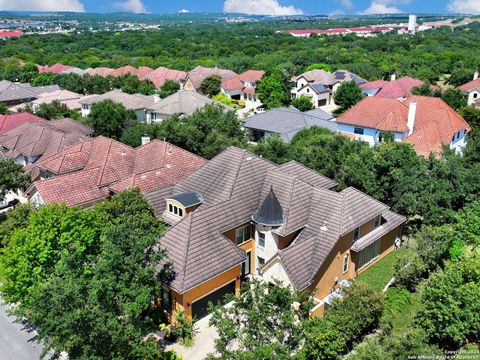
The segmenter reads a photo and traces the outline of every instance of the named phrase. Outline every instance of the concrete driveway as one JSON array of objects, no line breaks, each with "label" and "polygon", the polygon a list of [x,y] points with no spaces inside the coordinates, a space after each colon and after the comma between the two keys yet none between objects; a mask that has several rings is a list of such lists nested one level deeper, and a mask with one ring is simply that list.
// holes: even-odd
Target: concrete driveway
[{"label": "concrete driveway", "polygon": [[42,351],[42,346],[35,341],[36,332],[22,323],[15,323],[15,318],[7,314],[7,307],[0,298],[0,360],[33,360],[40,359],[40,355]]}]

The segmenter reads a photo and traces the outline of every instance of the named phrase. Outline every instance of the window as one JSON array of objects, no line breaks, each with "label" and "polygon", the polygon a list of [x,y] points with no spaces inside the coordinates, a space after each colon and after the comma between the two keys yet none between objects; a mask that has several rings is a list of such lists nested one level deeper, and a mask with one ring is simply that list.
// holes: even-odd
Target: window
[{"label": "window", "polygon": [[246,276],[246,275],[250,274],[251,270],[251,251],[247,251],[246,254],[247,259],[241,265],[241,272],[242,276]]},{"label": "window", "polygon": [[369,263],[374,259],[379,256],[380,250],[380,242],[381,240],[379,239],[359,252],[358,257],[357,270],[361,268]]},{"label": "window", "polygon": [[179,208],[178,209],[178,216],[183,217],[183,209]]},{"label": "window", "polygon": [[157,113],[153,113],[153,111],[150,116],[151,116],[151,121],[156,121],[157,119]]},{"label": "window", "polygon": [[375,217],[374,226],[374,228],[376,228],[381,225],[381,215],[379,215]]},{"label": "window", "polygon": [[349,256],[348,254],[344,256],[343,261],[343,273],[344,275],[347,271],[348,273],[349,261]]},{"label": "window", "polygon": [[250,225],[246,225],[248,226],[245,226],[235,230],[235,241],[237,245],[239,245],[251,239],[251,229]]},{"label": "window", "polygon": [[163,310],[164,310],[169,313],[173,312],[172,311],[172,301],[171,292],[167,289],[162,288],[161,292],[162,306]]},{"label": "window", "polygon": [[265,265],[265,259],[261,257],[257,257],[257,269],[259,269],[263,266]]},{"label": "window", "polygon": [[360,235],[359,237],[360,228],[358,227],[354,229],[353,232],[353,242],[354,242],[359,239]]},{"label": "window", "polygon": [[183,217],[183,209],[176,206],[172,204],[168,204],[168,212],[174,215],[181,217]]},{"label": "window", "polygon": [[452,142],[456,141],[455,140],[455,133],[452,138]]},{"label": "window", "polygon": [[260,232],[258,234],[258,246],[262,248],[265,248],[265,234]]},{"label": "window", "polygon": [[173,205],[171,204],[168,205],[169,211],[171,213],[173,213]]},{"label": "window", "polygon": [[363,135],[364,134],[364,130],[363,128],[355,127],[354,128],[354,133],[359,135]]},{"label": "window", "polygon": [[459,139],[460,135],[460,131],[459,133],[458,131],[457,136],[456,138]]},{"label": "window", "polygon": [[474,100],[475,99],[478,97],[478,93],[474,93],[473,96]]}]

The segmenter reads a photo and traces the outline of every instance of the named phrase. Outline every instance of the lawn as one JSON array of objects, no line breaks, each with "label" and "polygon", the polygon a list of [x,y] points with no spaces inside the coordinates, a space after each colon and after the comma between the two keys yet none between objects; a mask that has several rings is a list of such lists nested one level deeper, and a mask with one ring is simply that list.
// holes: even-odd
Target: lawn
[{"label": "lawn", "polygon": [[374,265],[361,274],[357,277],[357,281],[364,283],[368,286],[377,291],[382,291],[383,289],[393,276],[393,264],[395,263],[396,259],[407,256],[410,250],[403,248],[399,248],[398,250],[394,251],[379,261]]}]

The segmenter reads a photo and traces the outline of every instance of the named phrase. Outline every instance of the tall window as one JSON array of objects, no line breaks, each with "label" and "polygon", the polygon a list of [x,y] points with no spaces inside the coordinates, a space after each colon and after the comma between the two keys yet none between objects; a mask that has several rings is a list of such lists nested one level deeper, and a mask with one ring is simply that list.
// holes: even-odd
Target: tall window
[{"label": "tall window", "polygon": [[247,225],[243,227],[235,230],[235,241],[237,245],[239,245],[251,239],[251,229],[250,225]]},{"label": "tall window", "polygon": [[366,265],[374,259],[379,256],[380,250],[380,242],[381,240],[379,239],[358,253],[358,257],[357,270],[361,268]]},{"label": "tall window", "polygon": [[168,207],[168,211],[169,213],[179,217],[183,217],[183,209],[171,204],[169,204]]},{"label": "tall window", "polygon": [[258,234],[258,246],[262,248],[265,248],[265,234],[260,232]]},{"label": "tall window", "polygon": [[359,227],[358,227],[354,229],[353,232],[353,242],[354,242],[359,239],[360,229]]},{"label": "tall window", "polygon": [[264,266],[265,264],[265,259],[261,257],[257,257],[257,270]]},{"label": "tall window", "polygon": [[347,271],[348,273],[349,261],[349,256],[348,254],[344,256],[343,261],[343,273],[344,275]]}]

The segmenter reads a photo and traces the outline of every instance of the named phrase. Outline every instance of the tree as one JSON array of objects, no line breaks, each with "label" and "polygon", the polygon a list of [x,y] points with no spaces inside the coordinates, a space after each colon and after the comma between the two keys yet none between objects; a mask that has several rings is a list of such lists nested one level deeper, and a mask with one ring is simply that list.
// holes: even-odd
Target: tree
[{"label": "tree", "polygon": [[6,115],[10,113],[6,104],[2,103],[0,103],[0,114],[2,115]]},{"label": "tree", "polygon": [[278,72],[263,77],[257,85],[256,91],[258,99],[260,100],[267,109],[270,109],[289,105],[291,98],[290,91],[292,87],[286,76]]},{"label": "tree", "polygon": [[467,106],[462,109],[461,109],[460,113],[462,116],[470,126],[472,129],[472,133],[475,137],[476,136],[480,135],[480,109],[478,109],[472,106]]},{"label": "tree", "polygon": [[336,110],[336,114],[340,114],[351,108],[361,100],[362,100],[365,95],[362,92],[359,86],[353,81],[348,81],[340,84],[340,85],[334,94],[334,102],[340,107]]},{"label": "tree", "polygon": [[302,297],[289,287],[284,287],[278,281],[271,285],[255,278],[250,281],[243,283],[241,292],[239,297],[232,296],[227,299],[233,303],[228,307],[219,306],[214,309],[209,323],[217,328],[219,338],[215,340],[215,347],[222,359],[242,358],[242,353],[257,352],[267,352],[271,358],[283,357],[299,349],[301,344],[303,329],[303,323],[308,316],[304,317],[309,311],[301,312],[299,320],[296,319],[296,314],[293,308],[293,303]]},{"label": "tree", "polygon": [[163,98],[167,97],[171,95],[180,90],[180,86],[179,83],[172,80],[167,80],[161,87],[159,93],[160,97]]},{"label": "tree", "polygon": [[32,79],[31,84],[33,86],[44,86],[53,85],[54,83],[54,78],[55,74],[51,73],[40,73]]},{"label": "tree", "polygon": [[480,331],[480,288],[480,256],[477,251],[469,254],[464,254],[461,259],[447,263],[444,270],[439,270],[432,274],[421,289],[421,300],[423,307],[417,315],[416,324],[424,330],[431,341],[445,349],[457,349],[467,342],[474,342],[479,340],[478,335]]},{"label": "tree", "polygon": [[90,113],[86,121],[89,125],[93,127],[95,136],[101,135],[115,139],[119,139],[122,135],[123,131],[136,121],[136,114],[131,110],[126,110],[122,104],[114,102],[110,100],[104,100],[93,105]]},{"label": "tree", "polygon": [[303,112],[314,109],[314,106],[310,98],[304,95],[301,95],[301,96],[295,99],[291,102],[291,105]]},{"label": "tree", "polygon": [[205,95],[210,96],[214,96],[221,92],[221,84],[222,80],[220,76],[216,75],[212,75],[204,79],[201,83],[200,87],[200,91]]},{"label": "tree", "polygon": [[0,224],[0,247],[6,247],[9,243],[12,235],[16,229],[24,228],[27,227],[30,214],[32,210],[30,204],[19,204],[19,205],[11,209],[6,213],[6,217]]},{"label": "tree", "polygon": [[28,183],[30,179],[29,175],[24,173],[22,165],[16,164],[14,160],[7,158],[3,158],[5,159],[0,160],[0,199],[3,200],[6,194],[10,191],[15,191],[19,189],[24,189]]},{"label": "tree", "polygon": [[66,118],[78,119],[81,117],[79,113],[75,111],[70,109],[64,104],[57,100],[55,100],[50,103],[44,103],[40,104],[38,109],[34,112],[38,116],[44,118],[48,120],[52,120]]},{"label": "tree", "polygon": [[328,72],[332,72],[333,71],[332,66],[329,65],[324,63],[314,63],[305,68],[305,72],[312,71],[310,70],[320,69],[324,70]]},{"label": "tree", "polygon": [[160,132],[160,124],[155,124],[135,123],[124,131],[120,139],[121,142],[128,145],[133,147],[137,147],[141,145],[141,139],[143,136],[147,136],[151,138],[151,139],[162,138],[162,134]]}]

